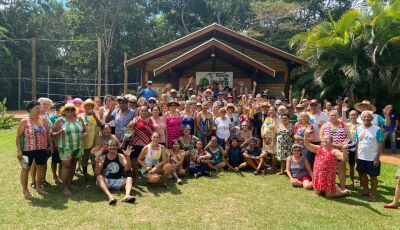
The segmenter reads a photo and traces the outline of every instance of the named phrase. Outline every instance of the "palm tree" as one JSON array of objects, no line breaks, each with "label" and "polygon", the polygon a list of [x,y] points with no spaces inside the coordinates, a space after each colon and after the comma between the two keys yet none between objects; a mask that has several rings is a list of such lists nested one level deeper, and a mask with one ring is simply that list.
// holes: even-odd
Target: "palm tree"
[{"label": "palm tree", "polygon": [[338,21],[334,21],[331,16],[329,21],[324,21],[314,26],[308,31],[294,36],[290,41],[290,46],[296,49],[298,55],[306,59],[311,63],[310,67],[314,70],[314,81],[324,89],[321,97],[328,97],[341,92],[348,96],[351,102],[364,98],[375,99],[382,103],[386,99],[393,100],[395,95],[400,93],[399,67],[400,63],[398,55],[400,40],[400,0],[395,0],[389,6],[379,1],[369,1],[369,6],[362,9],[350,10],[344,13]]}]

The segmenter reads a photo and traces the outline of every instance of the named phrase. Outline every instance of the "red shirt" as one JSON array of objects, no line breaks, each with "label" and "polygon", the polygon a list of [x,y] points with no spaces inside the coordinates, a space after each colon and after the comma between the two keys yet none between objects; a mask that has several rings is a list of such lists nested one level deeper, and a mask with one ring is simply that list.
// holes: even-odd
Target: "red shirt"
[{"label": "red shirt", "polygon": [[153,119],[148,119],[146,123],[142,118],[138,117],[136,124],[134,128],[134,133],[131,140],[131,145],[144,146],[148,145],[151,141],[151,138],[152,134],[155,130],[152,120]]}]

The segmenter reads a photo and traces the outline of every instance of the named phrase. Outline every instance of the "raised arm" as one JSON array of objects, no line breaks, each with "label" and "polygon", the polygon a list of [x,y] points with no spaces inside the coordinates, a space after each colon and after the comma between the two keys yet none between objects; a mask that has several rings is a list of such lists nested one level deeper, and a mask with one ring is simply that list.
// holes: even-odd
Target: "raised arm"
[{"label": "raised arm", "polygon": [[310,142],[310,135],[312,135],[313,131],[308,128],[307,128],[305,132],[304,140],[304,144],[307,149],[311,152],[316,153],[319,147],[318,145],[315,145]]}]

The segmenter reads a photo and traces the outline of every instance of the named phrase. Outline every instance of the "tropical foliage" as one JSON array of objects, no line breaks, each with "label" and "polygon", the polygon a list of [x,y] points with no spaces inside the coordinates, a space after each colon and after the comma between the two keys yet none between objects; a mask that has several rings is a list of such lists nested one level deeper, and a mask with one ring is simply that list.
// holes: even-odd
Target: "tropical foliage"
[{"label": "tropical foliage", "polygon": [[315,25],[305,32],[295,35],[290,42],[291,47],[296,48],[297,54],[311,62],[311,69],[298,76],[298,78],[310,79],[310,73],[312,73],[313,82],[323,89],[321,98],[333,99],[332,97],[337,95],[348,96],[352,102],[364,99],[374,100],[380,106],[387,103],[398,103],[395,98],[400,96],[400,58],[398,54],[400,50],[400,0],[396,0],[388,3],[377,0],[368,2],[368,7],[346,11],[337,21],[330,16],[328,20],[323,21]]}]

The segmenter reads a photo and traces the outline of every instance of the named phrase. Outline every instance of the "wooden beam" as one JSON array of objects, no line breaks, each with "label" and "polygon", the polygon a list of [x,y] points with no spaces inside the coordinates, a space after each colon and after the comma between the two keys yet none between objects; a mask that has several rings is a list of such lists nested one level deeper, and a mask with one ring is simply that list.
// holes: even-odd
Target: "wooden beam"
[{"label": "wooden beam", "polygon": [[216,38],[218,32],[228,37],[238,41],[238,40],[243,42],[254,47],[253,50],[266,52],[272,54],[278,58],[282,60],[288,61],[292,61],[299,65],[308,66],[309,63],[307,61],[303,60],[296,56],[261,42],[257,40],[244,35],[220,25],[214,22],[213,24],[187,35],[170,43],[141,55],[127,61],[125,64],[129,66],[132,65],[138,65],[140,62],[150,60],[163,55],[170,52],[176,51],[177,48],[186,44],[188,44],[194,40],[198,39],[202,36],[204,36],[208,34],[212,37]]},{"label": "wooden beam", "polygon": [[210,49],[215,49],[235,59],[245,63],[271,76],[275,76],[275,70],[242,53],[219,41],[213,38],[206,42],[196,47],[168,62],[154,70],[154,75],[156,76],[165,73],[171,69],[191,59],[196,56],[204,54],[204,52],[209,52]]}]

